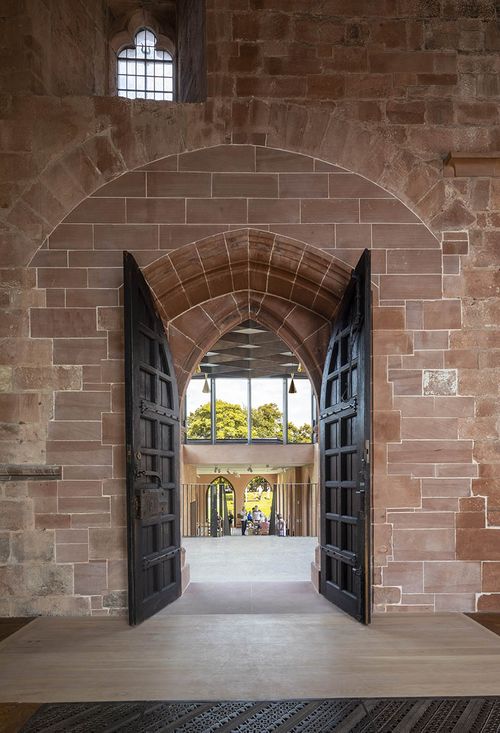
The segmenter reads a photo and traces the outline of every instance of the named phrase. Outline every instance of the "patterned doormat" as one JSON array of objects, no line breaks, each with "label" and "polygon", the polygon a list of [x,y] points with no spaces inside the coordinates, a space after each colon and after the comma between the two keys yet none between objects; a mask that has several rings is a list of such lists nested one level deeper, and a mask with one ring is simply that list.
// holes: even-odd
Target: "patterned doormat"
[{"label": "patterned doormat", "polygon": [[297,701],[247,702],[160,702],[44,704],[22,729],[22,733],[262,733],[409,733],[500,733],[500,698],[485,698],[366,699],[342,699]]}]

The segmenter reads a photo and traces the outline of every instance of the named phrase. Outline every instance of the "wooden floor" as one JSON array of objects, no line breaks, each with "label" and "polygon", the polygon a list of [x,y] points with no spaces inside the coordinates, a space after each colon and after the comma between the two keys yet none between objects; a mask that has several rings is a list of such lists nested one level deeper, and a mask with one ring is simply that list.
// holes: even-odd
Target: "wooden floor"
[{"label": "wooden floor", "polygon": [[465,615],[455,614],[377,616],[370,627],[364,627],[336,610],[326,613],[214,614],[159,615],[136,628],[130,628],[124,618],[39,618],[0,643],[0,701],[25,702],[155,700],[246,700],[353,697],[483,696],[500,694],[500,638]]}]

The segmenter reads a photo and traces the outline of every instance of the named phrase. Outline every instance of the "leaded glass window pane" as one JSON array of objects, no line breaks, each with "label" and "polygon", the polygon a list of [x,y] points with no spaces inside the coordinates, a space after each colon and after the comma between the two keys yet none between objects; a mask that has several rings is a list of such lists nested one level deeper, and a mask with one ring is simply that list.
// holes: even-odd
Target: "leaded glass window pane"
[{"label": "leaded glass window pane", "polygon": [[152,99],[160,101],[173,101],[173,59],[168,52],[156,49],[157,38],[151,30],[142,27],[135,36],[135,47],[122,50],[118,55],[117,74],[117,95],[133,99]]}]

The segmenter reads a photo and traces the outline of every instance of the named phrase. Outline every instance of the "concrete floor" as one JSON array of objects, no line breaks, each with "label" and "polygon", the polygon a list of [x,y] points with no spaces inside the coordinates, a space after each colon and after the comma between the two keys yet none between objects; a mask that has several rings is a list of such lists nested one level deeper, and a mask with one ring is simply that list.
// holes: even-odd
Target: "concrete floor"
[{"label": "concrete floor", "polygon": [[192,582],[211,582],[240,581],[251,582],[310,581],[312,564],[317,538],[309,537],[243,536],[235,535],[218,538],[183,538],[182,543],[186,549],[186,560],[190,566]]}]

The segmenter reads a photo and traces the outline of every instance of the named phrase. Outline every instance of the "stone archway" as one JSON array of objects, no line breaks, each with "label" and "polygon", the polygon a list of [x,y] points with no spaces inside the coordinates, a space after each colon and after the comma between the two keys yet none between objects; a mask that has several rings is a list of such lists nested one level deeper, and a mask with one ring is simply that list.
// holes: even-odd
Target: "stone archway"
[{"label": "stone archway", "polygon": [[215,236],[183,247],[148,266],[144,272],[159,304],[167,328],[181,394],[200,359],[222,335],[243,320],[252,318],[276,333],[301,359],[318,393],[330,330],[330,324],[350,275],[350,268],[332,256],[312,246],[269,232],[244,229]]}]

